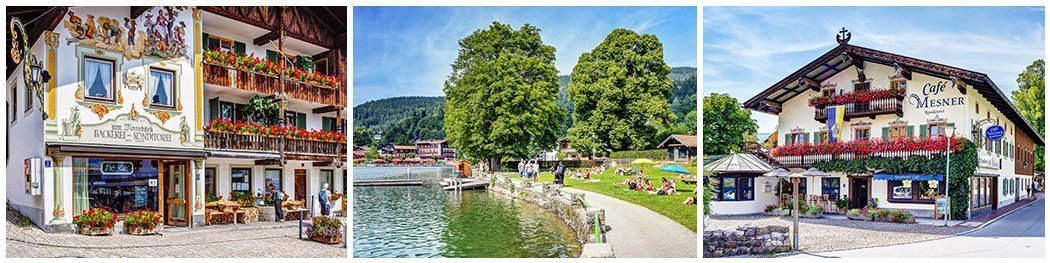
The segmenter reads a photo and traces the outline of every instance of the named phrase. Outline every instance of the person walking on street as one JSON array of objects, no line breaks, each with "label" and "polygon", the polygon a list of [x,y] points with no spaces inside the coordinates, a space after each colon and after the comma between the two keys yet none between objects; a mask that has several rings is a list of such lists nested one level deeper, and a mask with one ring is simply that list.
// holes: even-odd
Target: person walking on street
[{"label": "person walking on street", "polygon": [[519,179],[523,179],[525,176],[525,165],[526,161],[524,159],[520,161],[519,160],[518,165]]},{"label": "person walking on street", "polygon": [[275,222],[284,222],[284,214],[282,209],[282,205],[283,193],[277,190],[276,185],[272,183],[268,185],[269,191],[269,195],[273,200],[274,205],[275,209]]},{"label": "person walking on street", "polygon": [[321,211],[321,214],[325,216],[330,216],[330,196],[331,194],[329,190],[329,183],[324,183],[319,194],[319,199]]}]

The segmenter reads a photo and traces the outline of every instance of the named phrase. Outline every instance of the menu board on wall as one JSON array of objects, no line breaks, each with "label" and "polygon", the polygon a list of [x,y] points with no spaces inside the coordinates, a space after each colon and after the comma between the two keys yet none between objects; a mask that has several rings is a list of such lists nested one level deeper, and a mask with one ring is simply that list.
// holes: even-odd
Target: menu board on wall
[{"label": "menu board on wall", "polygon": [[136,206],[145,206],[147,201],[148,194],[147,187],[141,186],[136,186],[134,190],[134,202]]}]

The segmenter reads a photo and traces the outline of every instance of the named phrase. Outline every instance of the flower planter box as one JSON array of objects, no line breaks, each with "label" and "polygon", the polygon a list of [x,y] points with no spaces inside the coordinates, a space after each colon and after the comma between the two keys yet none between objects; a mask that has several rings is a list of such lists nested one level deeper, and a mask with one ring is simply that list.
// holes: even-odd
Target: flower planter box
[{"label": "flower planter box", "polygon": [[847,218],[851,220],[858,220],[867,221],[871,221],[871,216],[864,214],[850,215],[852,214],[846,213]]},{"label": "flower planter box", "polygon": [[83,226],[85,227],[79,227],[78,233],[89,236],[97,236],[112,235],[113,233],[113,229],[112,227],[104,228],[98,228]]},{"label": "flower planter box", "polygon": [[821,218],[823,217],[823,213],[816,213],[804,212],[800,214],[800,217],[807,218]]},{"label": "flower planter box", "polygon": [[772,216],[787,216],[791,215],[791,210],[775,209],[765,213],[767,214],[765,215]]},{"label": "flower planter box", "polygon": [[338,244],[342,242],[342,235],[340,234],[341,235],[330,236],[330,237],[315,235],[310,237],[311,240],[322,243],[329,244]]},{"label": "flower planter box", "polygon": [[134,235],[152,235],[159,234],[159,232],[162,228],[162,226],[158,225],[157,227],[151,228],[138,227],[128,228],[127,230],[127,234]]}]

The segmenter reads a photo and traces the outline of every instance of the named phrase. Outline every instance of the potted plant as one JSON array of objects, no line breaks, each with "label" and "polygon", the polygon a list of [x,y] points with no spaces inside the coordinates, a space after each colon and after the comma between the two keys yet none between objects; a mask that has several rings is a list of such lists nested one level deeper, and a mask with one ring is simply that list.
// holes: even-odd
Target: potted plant
[{"label": "potted plant", "polygon": [[870,220],[870,216],[867,216],[862,210],[858,209],[849,209],[846,214],[848,219],[853,220]]},{"label": "potted plant", "polygon": [[342,232],[343,223],[334,217],[326,216],[316,216],[312,218],[312,223],[308,230],[308,234],[311,240],[327,244],[337,244],[342,242],[343,235]]},{"label": "potted plant", "polygon": [[803,212],[800,216],[808,218],[822,218],[823,210],[824,209],[818,206],[808,206],[801,210]]},{"label": "potted plant", "polygon": [[105,235],[111,235],[113,232],[113,228],[116,221],[116,216],[111,212],[107,210],[99,208],[93,208],[84,211],[81,215],[74,216],[73,221],[77,226],[80,234],[92,236]]},{"label": "potted plant", "polygon": [[843,212],[847,211],[845,209],[849,204],[848,196],[843,196],[843,197],[836,200],[835,201],[835,205],[838,209],[838,211],[843,211]]},{"label": "potted plant", "polygon": [[160,213],[153,211],[141,210],[130,213],[124,220],[125,228],[128,234],[135,235],[148,235],[157,234],[162,227],[161,223],[162,217]]},{"label": "potted plant", "polygon": [[885,222],[889,221],[889,217],[890,211],[889,211],[885,209],[872,209],[868,210],[868,215],[871,215],[873,221],[881,222]]},{"label": "potted plant", "polygon": [[889,213],[888,217],[892,222],[899,223],[915,223],[915,218],[909,211],[905,210],[895,210]]}]

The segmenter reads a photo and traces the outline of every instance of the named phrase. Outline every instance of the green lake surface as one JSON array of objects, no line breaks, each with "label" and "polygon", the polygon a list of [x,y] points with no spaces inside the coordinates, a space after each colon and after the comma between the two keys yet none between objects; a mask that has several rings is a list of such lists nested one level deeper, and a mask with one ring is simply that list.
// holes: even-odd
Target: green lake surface
[{"label": "green lake surface", "polygon": [[[353,256],[359,258],[449,257],[455,258],[472,257],[553,258],[578,256],[581,248],[570,228],[553,214],[545,211],[537,206],[483,190],[445,191],[436,185],[437,180],[452,175],[451,167],[412,167],[412,178],[427,180],[424,186],[362,186],[354,188],[353,206]],[[408,170],[404,167],[354,167],[354,180],[386,179],[405,178]]]}]

